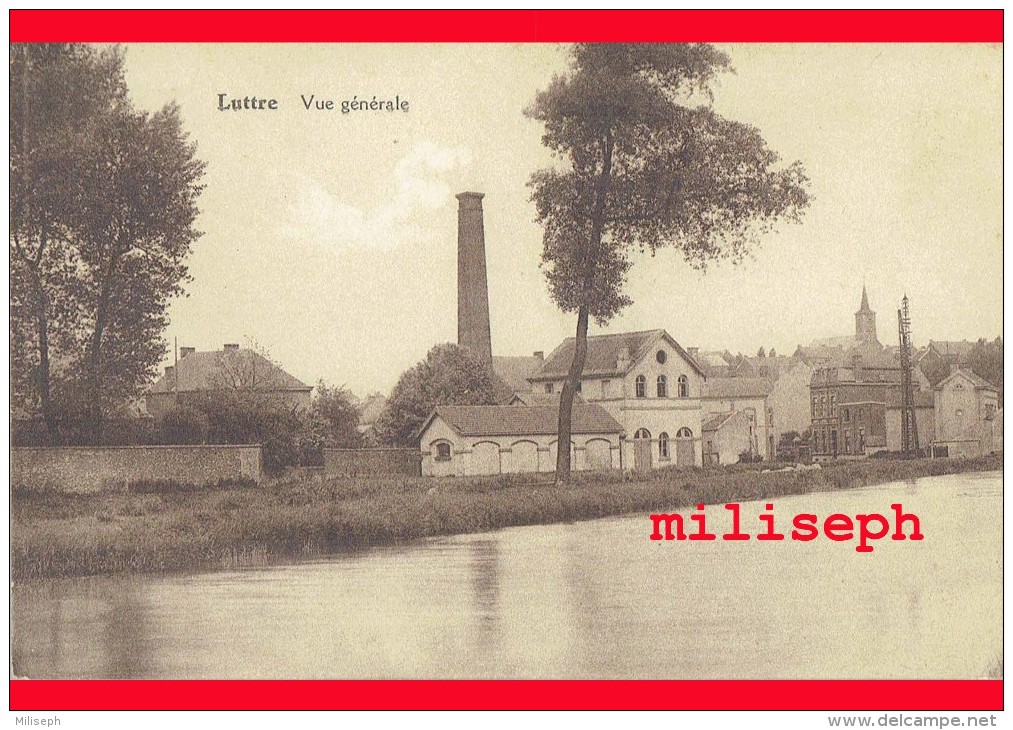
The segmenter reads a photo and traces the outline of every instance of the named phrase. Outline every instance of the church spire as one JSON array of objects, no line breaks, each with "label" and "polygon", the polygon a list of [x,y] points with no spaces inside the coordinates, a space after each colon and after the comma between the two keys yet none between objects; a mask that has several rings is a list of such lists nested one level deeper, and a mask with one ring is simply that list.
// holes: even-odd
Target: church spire
[{"label": "church spire", "polygon": [[860,312],[872,312],[868,302],[868,297],[866,287],[863,282],[862,298],[861,299]]},{"label": "church spire", "polygon": [[867,291],[865,285],[863,284],[862,296],[860,309],[855,314],[856,343],[866,345],[879,344],[876,329],[876,314],[869,306]]}]

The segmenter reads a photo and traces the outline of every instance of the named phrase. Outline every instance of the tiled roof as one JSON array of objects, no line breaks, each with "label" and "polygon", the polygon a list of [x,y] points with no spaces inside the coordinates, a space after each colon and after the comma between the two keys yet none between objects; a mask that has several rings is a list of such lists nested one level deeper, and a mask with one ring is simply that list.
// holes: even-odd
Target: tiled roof
[{"label": "tiled roof", "polygon": [[192,352],[177,362],[174,374],[170,376],[163,374],[151,387],[149,393],[188,392],[214,390],[224,388],[240,388],[267,391],[308,391],[312,388],[289,374],[260,354],[250,349],[237,349],[205,352]]},{"label": "tiled roof", "polygon": [[[558,409],[550,406],[532,406],[509,405],[505,406],[438,406],[424,427],[423,432],[436,415],[441,418],[462,436],[504,436],[549,435],[557,433],[558,421]],[[571,433],[575,434],[618,434],[623,432],[623,427],[600,406],[593,404],[573,404]]]},{"label": "tiled roof", "polygon": [[765,378],[713,378],[708,381],[708,387],[705,398],[764,397],[770,394],[772,387],[771,381]]},{"label": "tiled roof", "polygon": [[946,341],[930,340],[929,347],[934,349],[941,356],[945,358],[952,358],[957,359],[966,357],[969,352],[973,349],[975,343],[966,340],[962,341]]},{"label": "tiled roof", "polygon": [[[526,392],[520,392],[514,394],[507,405],[550,406],[558,409],[560,396],[560,393]],[[574,403],[583,403],[584,401],[580,393],[575,393]]]},{"label": "tiled roof", "polygon": [[[604,377],[625,375],[629,371],[629,367],[619,368],[619,361],[626,355],[631,366],[641,360],[654,342],[663,337],[667,338],[680,355],[701,375],[705,375],[696,361],[673,339],[662,328],[647,331],[591,336],[587,338],[588,349],[582,377]],[[573,359],[575,348],[575,338],[567,338],[547,357],[541,369],[530,378],[534,380],[555,380],[566,376]]]},{"label": "tiled roof", "polygon": [[960,374],[972,382],[976,388],[985,388],[995,390],[999,389],[989,382],[979,376],[970,369],[959,368],[938,383],[934,388],[939,389],[946,383]]},{"label": "tiled roof", "polygon": [[492,365],[494,373],[514,392],[523,392],[530,391],[531,386],[527,379],[535,373],[543,364],[543,358],[532,356],[493,356]]}]

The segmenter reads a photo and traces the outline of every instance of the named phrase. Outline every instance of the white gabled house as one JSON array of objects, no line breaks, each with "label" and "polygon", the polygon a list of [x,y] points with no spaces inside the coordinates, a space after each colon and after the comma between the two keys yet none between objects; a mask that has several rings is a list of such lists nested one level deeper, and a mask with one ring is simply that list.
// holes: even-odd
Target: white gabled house
[{"label": "white gabled house", "polygon": [[[647,331],[588,336],[588,351],[580,385],[580,394],[587,403],[599,405],[610,413],[621,425],[630,438],[623,447],[623,467],[643,470],[665,465],[702,466],[702,399],[705,395],[707,378],[695,359],[662,328]],[[529,378],[535,392],[560,393],[574,355],[575,339],[569,337],[547,356],[541,369]]]},{"label": "white gabled house", "polygon": [[[431,413],[419,431],[423,476],[459,476],[530,472],[553,472],[556,464],[558,406],[499,405],[495,406],[439,406]],[[622,467],[620,450],[624,434],[623,427],[603,408],[595,404],[578,403],[573,406],[572,429],[572,467],[576,470],[597,470]]]}]

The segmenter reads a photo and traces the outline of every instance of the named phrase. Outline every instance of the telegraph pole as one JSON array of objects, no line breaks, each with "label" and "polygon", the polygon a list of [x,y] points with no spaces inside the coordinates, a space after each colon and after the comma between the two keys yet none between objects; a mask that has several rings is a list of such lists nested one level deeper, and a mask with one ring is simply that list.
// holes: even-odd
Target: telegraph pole
[{"label": "telegraph pole", "polygon": [[902,452],[906,455],[917,455],[919,446],[914,399],[913,376],[912,378],[913,358],[910,324],[909,302],[906,293],[902,300],[901,307],[898,311],[898,320],[901,378],[901,420]]}]

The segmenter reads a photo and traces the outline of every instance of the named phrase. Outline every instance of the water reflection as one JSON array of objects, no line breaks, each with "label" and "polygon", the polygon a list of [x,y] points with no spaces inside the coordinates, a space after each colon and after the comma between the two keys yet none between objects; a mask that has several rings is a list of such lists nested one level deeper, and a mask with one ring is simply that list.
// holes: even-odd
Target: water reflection
[{"label": "water reflection", "polygon": [[[643,516],[503,530],[488,534],[448,538],[287,565],[191,575],[51,581],[15,587],[12,604],[14,672],[33,677],[186,678],[528,677],[735,678],[949,678],[982,676],[1001,654],[1001,474],[940,477],[865,489],[778,499],[774,508],[779,521],[800,512],[886,513],[896,500],[920,517],[925,541],[882,541],[871,554],[856,554],[853,544],[828,541],[656,543],[648,540],[649,521]],[[742,505],[742,525],[757,525],[762,503]]]}]

